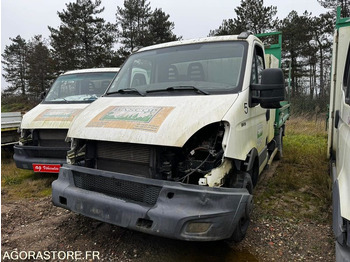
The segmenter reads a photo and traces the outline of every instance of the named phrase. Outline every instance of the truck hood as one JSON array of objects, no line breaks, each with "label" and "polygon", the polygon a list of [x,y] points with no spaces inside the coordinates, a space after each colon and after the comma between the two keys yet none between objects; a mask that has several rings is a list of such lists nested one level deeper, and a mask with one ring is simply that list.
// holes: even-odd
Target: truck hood
[{"label": "truck hood", "polygon": [[24,115],[21,124],[21,129],[38,129],[36,128],[45,129],[68,129],[73,120],[83,109],[89,105],[85,103],[83,104],[68,104],[40,104],[35,107]]},{"label": "truck hood", "polygon": [[203,127],[211,123],[221,121],[226,113],[238,97],[238,93],[228,95],[188,96],[156,97],[101,97],[80,113],[72,124],[68,132],[68,137],[75,138],[116,142],[122,142],[182,147],[191,136],[197,131]]}]

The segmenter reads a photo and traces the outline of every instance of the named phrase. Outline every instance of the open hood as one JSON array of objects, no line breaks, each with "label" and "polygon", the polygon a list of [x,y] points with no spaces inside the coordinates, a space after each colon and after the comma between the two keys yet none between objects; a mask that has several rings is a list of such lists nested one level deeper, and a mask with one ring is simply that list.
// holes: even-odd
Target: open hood
[{"label": "open hood", "polygon": [[187,140],[197,131],[208,124],[221,121],[225,114],[238,97],[237,93],[228,95],[190,96],[154,97],[103,97],[94,102],[79,115],[72,124],[70,128],[67,136],[73,138],[108,141],[115,142],[122,142],[182,147]]},{"label": "open hood", "polygon": [[28,112],[24,115],[21,124],[21,129],[36,129],[38,128],[43,129],[54,129],[61,128],[68,129],[71,124],[73,120],[83,109],[89,105],[85,103],[83,104],[40,104]]}]

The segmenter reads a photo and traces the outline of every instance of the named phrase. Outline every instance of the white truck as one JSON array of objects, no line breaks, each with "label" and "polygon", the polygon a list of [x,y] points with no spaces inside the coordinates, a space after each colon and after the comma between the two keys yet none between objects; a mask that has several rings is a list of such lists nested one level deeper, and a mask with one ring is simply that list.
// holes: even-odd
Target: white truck
[{"label": "white truck", "polygon": [[285,85],[282,70],[278,68],[264,69],[269,65],[279,65],[279,61],[270,54],[265,62],[264,44],[255,36],[247,33],[234,36],[223,36],[173,42],[143,48],[129,57],[105,94],[80,113],[69,129],[67,138],[71,140],[71,148],[67,156],[67,164],[62,166],[58,178],[52,185],[52,200],[54,205],[109,223],[155,235],[184,240],[207,241],[231,238],[239,242],[245,236],[252,207],[252,191],[263,169],[276,153],[282,154],[284,124],[289,114],[289,104],[285,104],[282,110],[276,110],[285,96]]},{"label": "white truck", "polygon": [[334,36],[332,65],[330,103],[328,141],[328,151],[331,162],[331,173],[333,185],[332,188],[333,212],[333,230],[336,240],[336,261],[350,261],[350,18],[340,18],[340,9],[338,7],[336,28]]},{"label": "white truck", "polygon": [[29,169],[35,172],[58,173],[62,164],[66,163],[66,156],[67,152],[70,148],[70,144],[65,141],[69,126],[76,115],[105,92],[108,86],[117,73],[120,68],[92,68],[69,71],[60,75],[53,84],[42,102],[24,115],[21,124],[21,132],[19,141],[19,145],[14,145],[14,158],[17,168]]}]

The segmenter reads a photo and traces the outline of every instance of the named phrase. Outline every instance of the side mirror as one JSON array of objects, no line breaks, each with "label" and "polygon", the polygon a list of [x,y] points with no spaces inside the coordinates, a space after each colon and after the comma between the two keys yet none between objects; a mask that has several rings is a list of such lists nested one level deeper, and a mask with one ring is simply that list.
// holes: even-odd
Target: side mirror
[{"label": "side mirror", "polygon": [[280,102],[285,99],[285,92],[283,71],[278,68],[270,68],[262,71],[261,78],[261,84],[250,84],[251,94],[251,105],[255,105],[260,104],[262,108],[270,109],[279,108],[281,107]]},{"label": "side mirror", "polygon": [[44,91],[40,93],[40,98],[42,101],[45,97],[47,93],[48,92]]}]

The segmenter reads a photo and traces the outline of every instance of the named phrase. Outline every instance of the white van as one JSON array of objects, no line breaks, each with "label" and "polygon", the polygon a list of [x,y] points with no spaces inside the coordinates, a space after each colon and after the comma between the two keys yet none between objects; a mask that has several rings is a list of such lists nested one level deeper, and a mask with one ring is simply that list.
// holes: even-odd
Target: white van
[{"label": "white van", "polygon": [[17,168],[29,169],[35,172],[49,172],[58,173],[61,165],[66,162],[66,156],[67,152],[70,148],[70,144],[65,141],[68,129],[72,121],[81,111],[105,92],[111,81],[115,76],[120,68],[95,68],[93,69],[85,69],[70,71],[59,76],[53,84],[42,102],[24,115],[21,124],[21,133],[19,145],[14,146],[14,158]]}]

